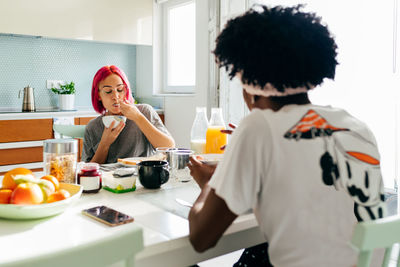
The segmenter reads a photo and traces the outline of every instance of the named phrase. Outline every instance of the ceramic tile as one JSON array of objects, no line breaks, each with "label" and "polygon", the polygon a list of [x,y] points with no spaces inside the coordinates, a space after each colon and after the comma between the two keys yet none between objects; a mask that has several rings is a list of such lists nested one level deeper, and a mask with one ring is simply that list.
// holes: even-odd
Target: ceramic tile
[{"label": "ceramic tile", "polygon": [[91,106],[91,85],[94,74],[101,66],[115,64],[125,71],[133,88],[136,82],[136,45],[103,43],[91,41],[60,39],[54,39],[31,36],[0,34],[0,95],[0,107],[5,108],[22,107],[22,96],[18,98],[19,91],[28,85],[34,88],[35,101],[36,107],[57,107],[59,98],[46,87],[46,80],[55,80],[74,81],[76,85],[76,106]]}]

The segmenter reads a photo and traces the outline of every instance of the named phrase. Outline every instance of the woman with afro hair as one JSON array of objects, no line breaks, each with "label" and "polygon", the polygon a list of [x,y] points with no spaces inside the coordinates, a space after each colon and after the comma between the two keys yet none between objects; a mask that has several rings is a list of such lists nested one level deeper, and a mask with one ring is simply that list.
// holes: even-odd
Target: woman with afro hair
[{"label": "woman with afro hair", "polygon": [[252,209],[267,243],[246,250],[236,266],[354,266],[358,255],[349,245],[354,225],[361,220],[370,220],[385,216],[385,206],[383,200],[383,186],[379,162],[379,153],[374,136],[365,124],[342,109],[312,104],[308,96],[309,91],[322,84],[325,78],[334,79],[337,62],[337,46],[327,27],[316,14],[303,12],[301,5],[293,7],[277,7],[256,6],[242,15],[230,20],[216,40],[215,56],[219,66],[226,69],[231,79],[240,79],[243,89],[243,99],[251,112],[240,123],[234,132],[222,160],[215,169],[191,157],[189,165],[192,175],[202,190],[189,214],[190,240],[194,248],[200,252],[214,246],[225,231],[238,216]]}]

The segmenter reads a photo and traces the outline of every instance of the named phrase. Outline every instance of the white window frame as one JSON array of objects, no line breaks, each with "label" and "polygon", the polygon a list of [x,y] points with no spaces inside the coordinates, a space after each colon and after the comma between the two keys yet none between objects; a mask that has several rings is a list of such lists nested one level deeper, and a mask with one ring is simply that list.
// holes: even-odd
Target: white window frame
[{"label": "white window frame", "polygon": [[155,24],[153,36],[153,94],[157,95],[170,94],[195,94],[195,85],[181,86],[168,86],[167,82],[168,74],[168,10],[174,7],[184,5],[191,2],[195,4],[195,0],[156,0],[154,10]]}]

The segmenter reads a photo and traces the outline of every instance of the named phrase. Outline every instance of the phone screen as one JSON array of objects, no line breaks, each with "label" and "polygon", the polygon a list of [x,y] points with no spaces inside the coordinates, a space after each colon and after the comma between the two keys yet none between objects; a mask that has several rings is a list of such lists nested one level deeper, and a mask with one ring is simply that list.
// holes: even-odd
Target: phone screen
[{"label": "phone screen", "polygon": [[99,206],[83,210],[82,213],[99,221],[111,226],[115,226],[135,221],[132,217],[121,212],[115,210],[111,208],[104,206]]}]

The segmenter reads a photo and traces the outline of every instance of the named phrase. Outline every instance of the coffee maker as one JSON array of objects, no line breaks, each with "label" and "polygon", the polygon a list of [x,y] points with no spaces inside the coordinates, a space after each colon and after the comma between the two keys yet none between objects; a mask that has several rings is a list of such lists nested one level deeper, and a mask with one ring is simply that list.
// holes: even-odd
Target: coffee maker
[{"label": "coffee maker", "polygon": [[[34,112],[35,110],[34,92],[34,88],[33,88],[28,85],[28,86],[23,89],[23,100],[22,111],[25,112]],[[21,91],[20,89],[18,97],[20,98],[21,93],[22,89]]]}]

